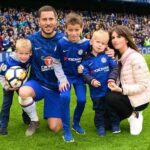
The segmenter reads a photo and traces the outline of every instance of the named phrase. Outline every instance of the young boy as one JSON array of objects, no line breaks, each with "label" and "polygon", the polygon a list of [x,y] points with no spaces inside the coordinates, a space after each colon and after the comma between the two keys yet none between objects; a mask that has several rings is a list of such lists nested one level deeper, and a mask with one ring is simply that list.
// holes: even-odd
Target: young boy
[{"label": "young boy", "polygon": [[[117,62],[113,59],[109,57],[105,54],[105,50],[108,46],[109,36],[108,32],[101,30],[97,30],[99,31],[95,31],[90,42],[91,46],[92,46],[92,50],[86,57],[81,64],[83,69],[83,77],[85,81],[89,84],[90,90],[90,94],[93,104],[93,108],[95,112],[94,121],[96,127],[100,136],[104,136],[105,134],[105,120],[104,115],[106,112],[105,95],[106,95],[108,91],[108,87],[107,85],[108,81],[115,82],[113,78],[113,71],[118,68],[117,67]],[[112,131],[113,133],[117,133],[120,132],[119,123],[119,119],[117,115],[115,114],[109,114],[111,123]]]},{"label": "young boy", "polygon": [[[83,29],[83,20],[81,16],[75,13],[70,13],[66,16],[65,21],[65,29],[66,37],[64,37],[60,40],[58,42],[57,47],[54,54],[54,58],[59,59],[62,65],[62,67],[67,78],[70,84],[70,87],[67,88],[67,90],[63,90],[61,93],[62,103],[62,118],[64,131],[63,140],[67,142],[72,142],[74,141],[70,128],[70,100],[71,85],[73,85],[76,94],[77,100],[77,104],[74,112],[73,119],[72,129],[77,133],[80,134],[85,134],[85,130],[80,126],[80,121],[82,114],[83,113],[86,101],[86,86],[83,80],[82,75],[78,73],[77,69],[81,62],[83,58],[90,49],[90,45],[89,40],[85,39],[86,38],[81,37]],[[109,49],[107,53],[110,57],[114,56],[112,51]],[[60,84],[60,89],[65,89],[61,87],[63,86],[62,85],[66,88],[66,85]]]},{"label": "young boy", "polygon": [[[0,63],[0,81],[3,88],[3,102],[1,112],[1,118],[0,133],[1,135],[5,135],[8,134],[7,130],[9,119],[10,112],[10,108],[12,103],[14,91],[18,90],[19,89],[14,89],[9,87],[9,86],[6,82],[4,77],[5,73],[10,67],[15,66],[20,66],[26,70],[28,72],[29,67],[30,65],[31,47],[31,42],[27,39],[20,39],[16,41],[16,48],[15,52],[12,52],[4,61]],[[23,118],[25,123],[28,124],[30,123],[30,120],[27,115],[26,115],[24,111],[23,114],[22,114],[24,118]]]},{"label": "young boy", "polygon": [[[85,134],[85,133],[84,129],[80,126],[80,119],[84,109],[86,100],[86,87],[81,75],[82,74],[78,74],[77,69],[77,68],[80,64],[82,59],[89,49],[90,45],[88,40],[84,38],[81,37],[82,32],[83,28],[83,22],[82,17],[75,13],[70,13],[66,16],[65,25],[65,29],[66,37],[62,38],[58,43],[57,48],[54,55],[54,58],[59,59],[62,65],[62,67],[67,78],[70,84],[70,86],[67,90],[63,90],[61,93],[62,103],[63,108],[62,109],[62,117],[64,132],[63,139],[67,142],[72,142],[74,141],[70,128],[70,109],[69,107],[70,103],[70,99],[71,85],[75,86],[74,87],[77,99],[77,105],[74,112],[72,129],[76,131],[79,134]],[[61,85],[60,83],[60,87],[61,89]]]}]

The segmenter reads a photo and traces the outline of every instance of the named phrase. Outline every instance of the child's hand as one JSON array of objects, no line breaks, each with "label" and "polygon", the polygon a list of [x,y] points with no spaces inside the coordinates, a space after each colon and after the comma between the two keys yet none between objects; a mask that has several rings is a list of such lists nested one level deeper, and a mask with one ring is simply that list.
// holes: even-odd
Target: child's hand
[{"label": "child's hand", "polygon": [[91,83],[93,85],[91,86],[97,87],[101,86],[101,84],[98,80],[94,79],[93,79]]},{"label": "child's hand", "polygon": [[115,85],[115,80],[111,79],[108,79],[108,88],[111,89],[109,88],[113,87],[114,83]]},{"label": "child's hand", "polygon": [[12,88],[6,83],[3,87],[4,89],[8,91],[8,90],[13,91],[20,89],[18,88]]},{"label": "child's hand", "polygon": [[84,67],[81,65],[79,65],[77,70],[78,70],[79,75],[80,74],[84,72],[83,71]]},{"label": "child's hand", "polygon": [[8,91],[8,90],[13,91],[15,91],[19,89],[18,87],[13,87],[15,88],[10,87],[8,83],[6,81],[3,85],[3,88]]},{"label": "child's hand", "polygon": [[59,91],[66,91],[70,86],[69,82],[67,81],[63,81],[65,82],[60,83],[59,87]]},{"label": "child's hand", "polygon": [[4,78],[1,82],[2,86],[5,90],[9,90],[10,87],[8,83]]},{"label": "child's hand", "polygon": [[20,88],[12,88],[10,87],[6,90],[15,91],[19,89]]}]

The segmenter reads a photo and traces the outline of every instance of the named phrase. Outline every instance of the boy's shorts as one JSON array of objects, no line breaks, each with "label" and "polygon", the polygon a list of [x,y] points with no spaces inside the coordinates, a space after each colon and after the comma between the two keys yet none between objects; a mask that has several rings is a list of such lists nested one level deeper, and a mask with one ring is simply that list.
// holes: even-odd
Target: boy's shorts
[{"label": "boy's shorts", "polygon": [[48,89],[44,87],[36,81],[34,80],[30,80],[26,82],[23,86],[29,86],[34,90],[35,94],[34,100],[37,101],[42,100],[40,99],[44,99],[44,117],[45,119],[50,118],[61,118],[61,103],[60,92],[55,91]]}]

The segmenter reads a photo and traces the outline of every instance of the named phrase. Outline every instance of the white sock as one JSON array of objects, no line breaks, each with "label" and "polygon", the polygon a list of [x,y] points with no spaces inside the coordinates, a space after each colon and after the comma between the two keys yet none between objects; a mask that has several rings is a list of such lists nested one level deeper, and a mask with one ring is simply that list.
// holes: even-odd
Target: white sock
[{"label": "white sock", "polygon": [[34,101],[32,97],[30,97],[23,99],[20,97],[18,97],[19,102],[22,107],[22,108],[28,115],[30,117],[31,121],[39,121],[38,116],[36,110],[36,106]]},{"label": "white sock", "polygon": [[141,114],[142,116],[143,111],[138,111],[140,115]]}]

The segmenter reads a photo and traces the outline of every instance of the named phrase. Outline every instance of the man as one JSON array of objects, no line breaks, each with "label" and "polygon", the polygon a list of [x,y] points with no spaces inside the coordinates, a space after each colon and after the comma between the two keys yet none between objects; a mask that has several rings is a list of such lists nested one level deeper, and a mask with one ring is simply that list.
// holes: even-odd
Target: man
[{"label": "man", "polygon": [[36,111],[35,105],[35,101],[42,99],[44,99],[44,116],[48,121],[48,128],[55,132],[59,131],[62,127],[61,115],[60,104],[60,94],[58,88],[58,82],[56,77],[54,73],[52,55],[55,50],[56,46],[58,40],[63,37],[63,34],[56,31],[55,30],[57,26],[57,14],[54,8],[50,6],[44,6],[39,9],[38,13],[39,21],[39,25],[41,29],[40,31],[33,34],[28,37],[30,40],[32,44],[32,54],[31,71],[29,79],[25,84],[24,86],[20,88],[19,93],[20,96],[19,101],[24,110],[29,116],[31,120],[31,122],[27,130],[26,131],[26,136],[30,136],[30,135],[34,134],[39,125],[39,120]]}]

